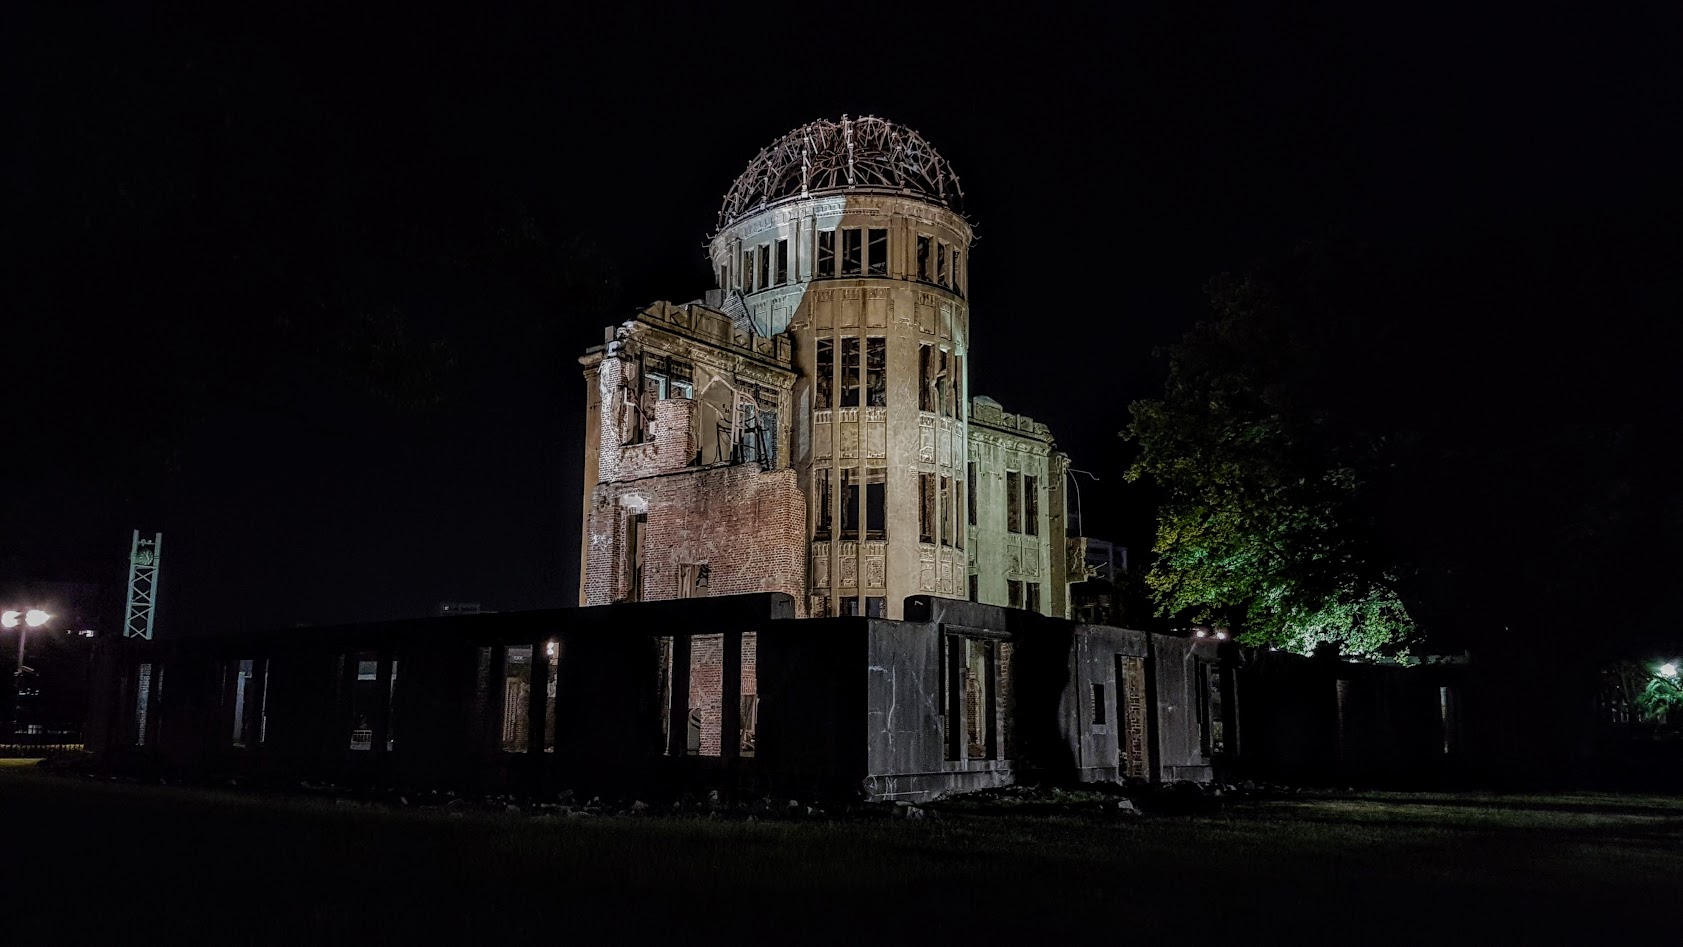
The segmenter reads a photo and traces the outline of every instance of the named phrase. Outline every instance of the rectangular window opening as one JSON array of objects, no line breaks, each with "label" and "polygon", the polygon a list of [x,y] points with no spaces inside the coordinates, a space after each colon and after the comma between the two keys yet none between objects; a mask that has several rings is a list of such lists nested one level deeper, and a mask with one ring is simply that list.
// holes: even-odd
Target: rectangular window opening
[{"label": "rectangular window opening", "polygon": [[860,228],[843,228],[842,232],[842,276],[857,276],[862,274],[862,236]]},{"label": "rectangular window opening", "polygon": [[1008,607],[1021,609],[1023,606],[1023,584],[1021,580],[1007,579],[1008,595]]},{"label": "rectangular window opening", "polygon": [[136,695],[134,712],[135,722],[135,745],[143,746],[147,743],[149,716],[152,692],[153,666],[150,662],[139,664],[137,671]]},{"label": "rectangular window opening", "polygon": [[251,727],[255,722],[256,716],[248,704],[256,695],[255,686],[253,682],[255,675],[255,662],[251,659],[240,659],[233,669],[234,677],[232,742],[235,747],[246,747],[251,740]]},{"label": "rectangular window opening", "polygon": [[929,344],[920,345],[919,356],[919,407],[921,411],[931,412],[935,411],[935,396],[933,364],[933,346]]},{"label": "rectangular window opening", "polygon": [[839,383],[842,407],[859,407],[861,398],[861,379],[860,374],[861,364],[860,341],[857,337],[841,338],[841,375]]},{"label": "rectangular window opening", "polygon": [[972,602],[979,602],[979,576],[975,574],[968,575],[968,600]]},{"label": "rectangular window opening", "polygon": [[750,758],[756,754],[758,697],[757,692],[757,633],[746,632],[741,635],[741,663],[739,717],[739,757]]},{"label": "rectangular window opening", "polygon": [[1022,494],[1021,487],[1022,475],[1017,471],[1006,471],[1007,531],[1013,533],[1022,533]]},{"label": "rectangular window opening", "polygon": [[1039,583],[1028,582],[1024,584],[1024,600],[1023,607],[1028,610],[1036,612],[1041,611],[1041,589]]},{"label": "rectangular window opening", "polygon": [[501,739],[501,748],[505,753],[528,753],[530,742],[530,708],[534,647],[529,645],[507,647],[505,653]]},{"label": "rectangular window opening", "polygon": [[813,471],[817,487],[814,491],[816,508],[815,513],[815,538],[822,540],[832,539],[832,490],[833,470],[829,468],[818,468]]},{"label": "rectangular window opening", "polygon": [[866,340],[865,384],[867,405],[877,407],[886,406],[886,340],[882,337],[871,337]]},{"label": "rectangular window opening", "polygon": [[920,234],[917,238],[917,279],[927,282],[931,280],[931,258],[933,250],[933,238],[927,235]]},{"label": "rectangular window opening", "polygon": [[816,274],[817,278],[834,278],[837,274],[836,230],[829,230],[817,232],[817,247]]},{"label": "rectangular window opening", "polygon": [[951,546],[953,542],[953,509],[952,490],[953,486],[951,477],[941,476],[939,480],[939,500],[940,540],[942,545]]},{"label": "rectangular window opening", "polygon": [[978,524],[976,492],[977,486],[977,465],[974,461],[967,464],[967,491],[966,496],[968,525],[974,527]]},{"label": "rectangular window opening", "polygon": [[869,228],[867,232],[867,248],[868,274],[874,276],[884,276],[888,274],[888,229]]},{"label": "rectangular window opening", "polygon": [[1025,535],[1039,535],[1038,496],[1038,477],[1031,475],[1026,475],[1023,480],[1024,531]]},{"label": "rectangular window opening", "polygon": [[771,285],[771,245],[761,245],[757,250],[758,265],[756,285],[756,289],[764,289]]},{"label": "rectangular window opening", "polygon": [[789,282],[789,261],[788,256],[789,240],[781,239],[776,242],[775,259],[775,282],[780,285]]},{"label": "rectangular window opening", "polygon": [[860,485],[859,480],[859,471],[855,468],[842,468],[841,473],[842,496],[841,513],[841,539],[859,539],[858,531],[861,526],[859,518]]},{"label": "rectangular window opening", "polygon": [[1092,721],[1094,725],[1105,725],[1107,721],[1107,709],[1105,689],[1104,684],[1094,683],[1092,687]]},{"label": "rectangular window opening", "polygon": [[382,702],[378,690],[378,676],[379,660],[377,652],[360,652],[348,655],[347,660],[354,662],[355,672],[351,695],[351,728],[349,749],[353,751],[369,751],[373,749],[373,738],[376,715]]},{"label": "rectangular window opening", "polygon": [[689,755],[708,757],[722,756],[723,634],[690,636],[690,663],[688,671],[689,711],[686,750]]},{"label": "rectangular window opening", "polygon": [[948,245],[942,241],[937,244],[936,263],[937,270],[936,277],[936,282],[942,285],[946,285],[948,280],[947,265]]},{"label": "rectangular window opening", "polygon": [[886,467],[872,467],[865,470],[865,539],[870,540],[883,540],[887,538],[886,517]]},{"label": "rectangular window opening", "polygon": [[919,524],[920,542],[932,544],[935,542],[936,492],[935,475],[931,473],[919,473]]},{"label": "rectangular window opening", "polygon": [[834,343],[832,339],[820,338],[816,343],[815,375],[814,382],[814,409],[822,410],[831,408],[835,361]]}]

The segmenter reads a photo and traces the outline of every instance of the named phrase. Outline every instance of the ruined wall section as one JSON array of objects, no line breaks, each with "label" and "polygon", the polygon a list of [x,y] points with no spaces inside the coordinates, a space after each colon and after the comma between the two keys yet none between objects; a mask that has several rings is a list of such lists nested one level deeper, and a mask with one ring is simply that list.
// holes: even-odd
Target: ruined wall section
[{"label": "ruined wall section", "polygon": [[644,515],[638,553],[642,571],[640,600],[649,601],[695,596],[713,596],[755,592],[785,592],[793,597],[803,618],[806,505],[791,469],[765,471],[756,465],[738,464],[702,468],[598,485],[587,524],[589,543],[583,606],[632,600],[633,564],[628,534],[636,527],[635,516]]},{"label": "ruined wall section", "polygon": [[758,336],[735,325],[727,314],[698,304],[655,303],[626,324],[611,329],[606,343],[581,359],[588,388],[586,468],[580,605],[778,591],[805,603],[806,500],[788,463],[790,393],[794,380],[788,339]]},{"label": "ruined wall section", "polygon": [[[976,519],[970,530],[968,573],[976,579],[977,600],[983,604],[1027,608],[1055,617],[1067,617],[1067,574],[1063,479],[1068,460],[1055,450],[1049,428],[1029,417],[1008,412],[990,398],[976,397],[971,404],[969,432],[969,462],[975,466],[974,506]],[[1029,603],[1030,587],[1034,588],[1038,603]],[[1016,583],[1018,601],[1012,601],[1012,583]]]}]

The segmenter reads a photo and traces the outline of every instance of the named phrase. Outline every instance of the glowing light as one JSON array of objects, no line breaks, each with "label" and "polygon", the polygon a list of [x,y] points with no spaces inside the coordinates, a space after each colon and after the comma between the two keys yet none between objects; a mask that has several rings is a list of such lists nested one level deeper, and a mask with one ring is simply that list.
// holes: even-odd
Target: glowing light
[{"label": "glowing light", "polygon": [[1667,678],[1673,678],[1677,677],[1678,671],[1677,665],[1673,663],[1667,663],[1660,666],[1659,671],[1660,675]]},{"label": "glowing light", "polygon": [[1228,634],[1224,631],[1219,631],[1215,633],[1216,640],[1227,640]]},{"label": "glowing light", "polygon": [[0,617],[0,625],[9,628],[16,627],[19,622],[20,611],[12,610],[7,610]]},{"label": "glowing light", "polygon": [[50,616],[44,611],[37,609],[32,609],[27,612],[25,620],[29,627],[38,627],[46,622]]},{"label": "glowing light", "polygon": [[1196,637],[1203,638],[1208,636],[1208,632],[1203,629],[1198,629],[1195,633]]},{"label": "glowing light", "polygon": [[555,657],[557,652],[557,642],[551,641],[546,644],[546,654],[550,657]]}]

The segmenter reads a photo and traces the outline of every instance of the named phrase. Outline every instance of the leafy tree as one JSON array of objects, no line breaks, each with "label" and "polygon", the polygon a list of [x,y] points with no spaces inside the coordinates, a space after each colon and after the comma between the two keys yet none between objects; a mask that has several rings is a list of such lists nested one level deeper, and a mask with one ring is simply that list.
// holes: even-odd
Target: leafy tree
[{"label": "leafy tree", "polygon": [[[1659,380],[1676,375],[1675,320],[1660,318],[1675,305],[1675,283],[1656,279],[1647,265],[1657,257],[1616,245],[1590,254],[1576,241],[1513,239],[1499,251],[1459,245],[1435,254],[1387,255],[1345,242],[1323,242],[1211,283],[1212,316],[1170,349],[1165,396],[1133,404],[1127,432],[1141,450],[1130,476],[1155,480],[1164,493],[1149,583],[1162,613],[1185,620],[1227,622],[1248,640],[1306,651],[1325,641],[1357,653],[1398,650],[1417,643],[1439,650],[1525,649],[1527,661],[1556,648],[1585,668],[1631,650],[1644,633],[1663,627],[1665,608],[1652,594],[1679,563],[1683,518],[1667,475],[1673,451],[1662,432],[1677,429],[1678,395]],[[1554,327],[1589,322],[1594,328],[1563,335]]]}]

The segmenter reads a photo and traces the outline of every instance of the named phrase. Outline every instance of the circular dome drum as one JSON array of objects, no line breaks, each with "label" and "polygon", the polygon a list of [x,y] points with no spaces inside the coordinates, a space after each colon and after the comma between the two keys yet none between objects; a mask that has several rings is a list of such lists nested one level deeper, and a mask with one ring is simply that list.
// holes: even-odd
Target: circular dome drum
[{"label": "circular dome drum", "polygon": [[717,225],[720,231],[746,216],[784,199],[857,189],[915,193],[923,198],[962,213],[962,191],[951,167],[920,134],[906,127],[872,116],[850,119],[844,115],[839,122],[820,120],[795,129],[759,153],[726,194]]}]

